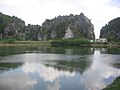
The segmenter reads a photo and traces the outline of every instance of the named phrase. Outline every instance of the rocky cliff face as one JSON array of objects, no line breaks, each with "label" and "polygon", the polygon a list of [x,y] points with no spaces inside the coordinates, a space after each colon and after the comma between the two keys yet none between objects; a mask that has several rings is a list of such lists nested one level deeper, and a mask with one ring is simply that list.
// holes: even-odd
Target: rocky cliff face
[{"label": "rocky cliff face", "polygon": [[19,39],[23,39],[24,35],[25,27],[25,22],[20,19],[16,17],[15,16],[11,17],[7,15],[5,15],[1,13],[0,14],[0,38],[2,39],[15,38]]},{"label": "rocky cliff face", "polygon": [[110,41],[120,41],[120,17],[116,18],[112,20],[107,24],[103,27],[102,28],[100,32],[100,38],[106,38]]},{"label": "rocky cliff face", "polygon": [[38,33],[40,32],[40,28],[42,28],[38,25],[32,25],[28,24],[30,25],[26,26],[25,34],[26,36],[26,40],[38,40]]},{"label": "rocky cliff face", "polygon": [[0,39],[10,39],[25,40],[39,40],[40,37],[42,41],[42,36],[40,31],[41,29],[42,28],[38,25],[30,25],[30,24],[27,26],[26,26],[24,21],[14,16],[13,17],[0,13]]},{"label": "rocky cliff face", "polygon": [[25,31],[25,39],[28,40],[41,40],[39,41],[43,40],[46,40],[46,38],[43,32],[42,30],[41,32],[41,26],[37,25],[34,25],[28,24],[28,26],[26,26]]},{"label": "rocky cliff face", "polygon": [[70,33],[74,34],[72,36],[72,38],[80,38],[93,39],[95,38],[94,33],[94,27],[90,20],[85,16],[84,15],[82,12],[80,15],[75,15],[75,16],[71,14],[72,15],[66,16],[59,16],[56,18],[50,20],[46,20],[42,25],[41,28],[43,32],[44,32],[47,39],[58,39],[65,38],[66,31],[68,28],[69,26],[70,32]]},{"label": "rocky cliff face", "polygon": [[72,31],[71,32],[70,27],[67,28],[69,29],[67,29],[64,37],[65,39],[69,39],[74,38]]},{"label": "rocky cliff face", "polygon": [[82,13],[79,15],[72,15],[72,14],[68,16],[59,16],[50,20],[47,19],[42,25],[43,26],[35,25],[31,25],[25,26],[25,22],[22,20],[14,16],[13,17],[0,13],[0,38],[2,39],[6,39],[10,38],[20,40],[45,40],[56,39],[60,39],[67,38],[65,39],[74,38],[79,38],[94,39],[94,27],[90,20]]}]

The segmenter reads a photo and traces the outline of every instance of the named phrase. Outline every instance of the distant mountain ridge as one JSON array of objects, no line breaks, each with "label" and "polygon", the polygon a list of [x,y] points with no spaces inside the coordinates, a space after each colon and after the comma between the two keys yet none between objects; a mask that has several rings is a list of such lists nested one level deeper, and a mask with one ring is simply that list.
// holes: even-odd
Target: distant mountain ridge
[{"label": "distant mountain ridge", "polygon": [[[42,26],[38,25],[32,25],[30,24],[26,26],[24,21],[14,16],[11,17],[11,16],[0,13],[0,38],[2,39],[6,39],[10,38],[20,40],[48,40],[52,39],[75,38],[79,38],[94,39],[95,37],[94,32],[94,28],[93,24],[92,24],[90,19],[89,19],[82,13],[79,15],[75,15],[71,14],[67,16],[59,16],[52,19],[51,20],[47,19],[45,20],[47,21],[43,22]],[[68,29],[69,27],[69,31]]]}]

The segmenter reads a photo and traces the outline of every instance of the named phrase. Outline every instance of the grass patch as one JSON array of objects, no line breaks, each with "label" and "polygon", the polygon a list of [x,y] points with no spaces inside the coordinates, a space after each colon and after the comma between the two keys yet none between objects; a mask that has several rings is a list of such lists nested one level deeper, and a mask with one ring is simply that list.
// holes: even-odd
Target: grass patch
[{"label": "grass patch", "polygon": [[18,41],[14,39],[2,39],[4,40],[0,40],[0,45],[42,45],[46,46],[50,45],[49,41]]},{"label": "grass patch", "polygon": [[16,40],[14,39],[2,39],[4,40],[0,40],[0,44],[14,44]]},{"label": "grass patch", "polygon": [[117,78],[116,78],[114,82],[110,85],[104,89],[102,90],[120,90],[120,76]]},{"label": "grass patch", "polygon": [[63,39],[61,40],[51,40],[51,42],[50,40],[51,46],[79,46],[85,44],[90,45],[91,43],[89,40],[85,39]]}]

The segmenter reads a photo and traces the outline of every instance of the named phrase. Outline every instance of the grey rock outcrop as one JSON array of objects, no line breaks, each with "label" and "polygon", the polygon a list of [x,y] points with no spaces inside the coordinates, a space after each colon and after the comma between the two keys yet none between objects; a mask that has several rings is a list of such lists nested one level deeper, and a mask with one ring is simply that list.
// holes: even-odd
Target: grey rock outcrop
[{"label": "grey rock outcrop", "polygon": [[93,39],[95,38],[94,33],[94,27],[90,20],[82,13],[79,15],[75,15],[71,14],[68,16],[59,16],[54,18],[50,20],[47,19],[42,25],[43,26],[35,25],[30,25],[30,24],[26,26],[24,21],[19,18],[12,16],[13,17],[0,13],[0,39],[8,39],[10,38],[20,40],[45,40],[56,39],[60,39],[67,38],[65,39],[74,38],[80,38]]},{"label": "grey rock outcrop", "polygon": [[42,24],[41,28],[43,32],[45,32],[47,40],[48,39],[60,39],[65,37],[66,31],[68,28],[69,27],[71,31],[69,32],[72,32],[73,36],[72,37],[74,36],[74,38],[80,38],[93,39],[95,38],[94,31],[94,27],[90,20],[91,19],[89,19],[85,16],[84,15],[82,12],[80,15],[75,15],[71,14],[68,16],[59,16],[56,18],[49,20],[48,19]]},{"label": "grey rock outcrop", "polygon": [[69,39],[74,38],[72,31],[71,32],[70,27],[67,28],[69,29],[67,29],[64,37],[65,39]]},{"label": "grey rock outcrop", "polygon": [[0,14],[0,33],[1,39],[15,38],[16,39],[24,39],[25,24],[25,22],[20,19],[16,17],[15,16],[11,17],[7,15],[5,15],[1,13]]},{"label": "grey rock outcrop", "polygon": [[29,24],[26,26],[24,21],[14,16],[11,16],[13,17],[0,13],[0,39],[9,39],[24,40],[46,40],[45,37],[45,36],[43,33],[42,35],[41,26],[37,25],[31,25]]},{"label": "grey rock outcrop", "polygon": [[100,34],[100,38],[107,38],[108,41],[120,41],[120,17],[116,18],[112,20],[107,24],[103,27],[101,29]]}]

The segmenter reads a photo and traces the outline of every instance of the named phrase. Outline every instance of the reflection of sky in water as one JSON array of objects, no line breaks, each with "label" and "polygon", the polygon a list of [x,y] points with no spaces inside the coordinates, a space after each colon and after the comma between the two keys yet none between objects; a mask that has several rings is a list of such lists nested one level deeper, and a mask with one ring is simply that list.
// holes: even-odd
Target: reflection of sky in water
[{"label": "reflection of sky in water", "polygon": [[[59,70],[53,67],[47,66],[44,65],[43,61],[38,61],[41,60],[64,60],[76,60],[83,56],[77,55],[69,55],[73,53],[72,52],[71,50],[67,50],[66,53],[66,55],[62,54],[39,54],[25,54],[16,56],[12,55],[10,60],[12,63],[15,59],[19,58],[20,60],[16,60],[18,63],[21,59],[24,64],[20,67],[14,70],[7,71],[1,74],[0,75],[0,88],[2,88],[4,90],[81,90],[99,90],[105,87],[109,84],[117,77],[120,75],[120,70],[116,68],[114,68],[111,64],[116,62],[116,60],[119,60],[120,56],[118,55],[102,54],[101,55],[99,50],[95,50],[94,55],[89,55],[86,57],[91,57],[86,59],[92,59],[92,62],[89,68],[88,68],[82,73],[77,72],[75,71],[71,72],[68,70]],[[7,57],[2,59],[1,61],[2,63],[4,59],[5,63],[9,57]]]},{"label": "reflection of sky in water", "polygon": [[111,83],[106,82],[111,79],[112,79],[112,82],[115,78],[116,77],[120,75],[120,70],[119,70],[108,65],[106,65],[110,63],[105,62],[107,63],[103,63],[102,60],[110,59],[103,56],[105,55],[100,55],[100,52],[99,51],[95,51],[93,58],[93,62],[89,69],[86,70],[82,75],[82,83],[84,83],[85,87],[89,90],[99,90],[105,87],[107,87],[105,86]]},{"label": "reflection of sky in water", "polygon": [[29,77],[29,75],[24,74],[26,73],[21,73],[21,72],[18,68],[17,70],[13,71],[15,70],[11,70],[0,75],[0,90],[30,90],[35,86],[33,85],[37,84],[37,81]]}]

